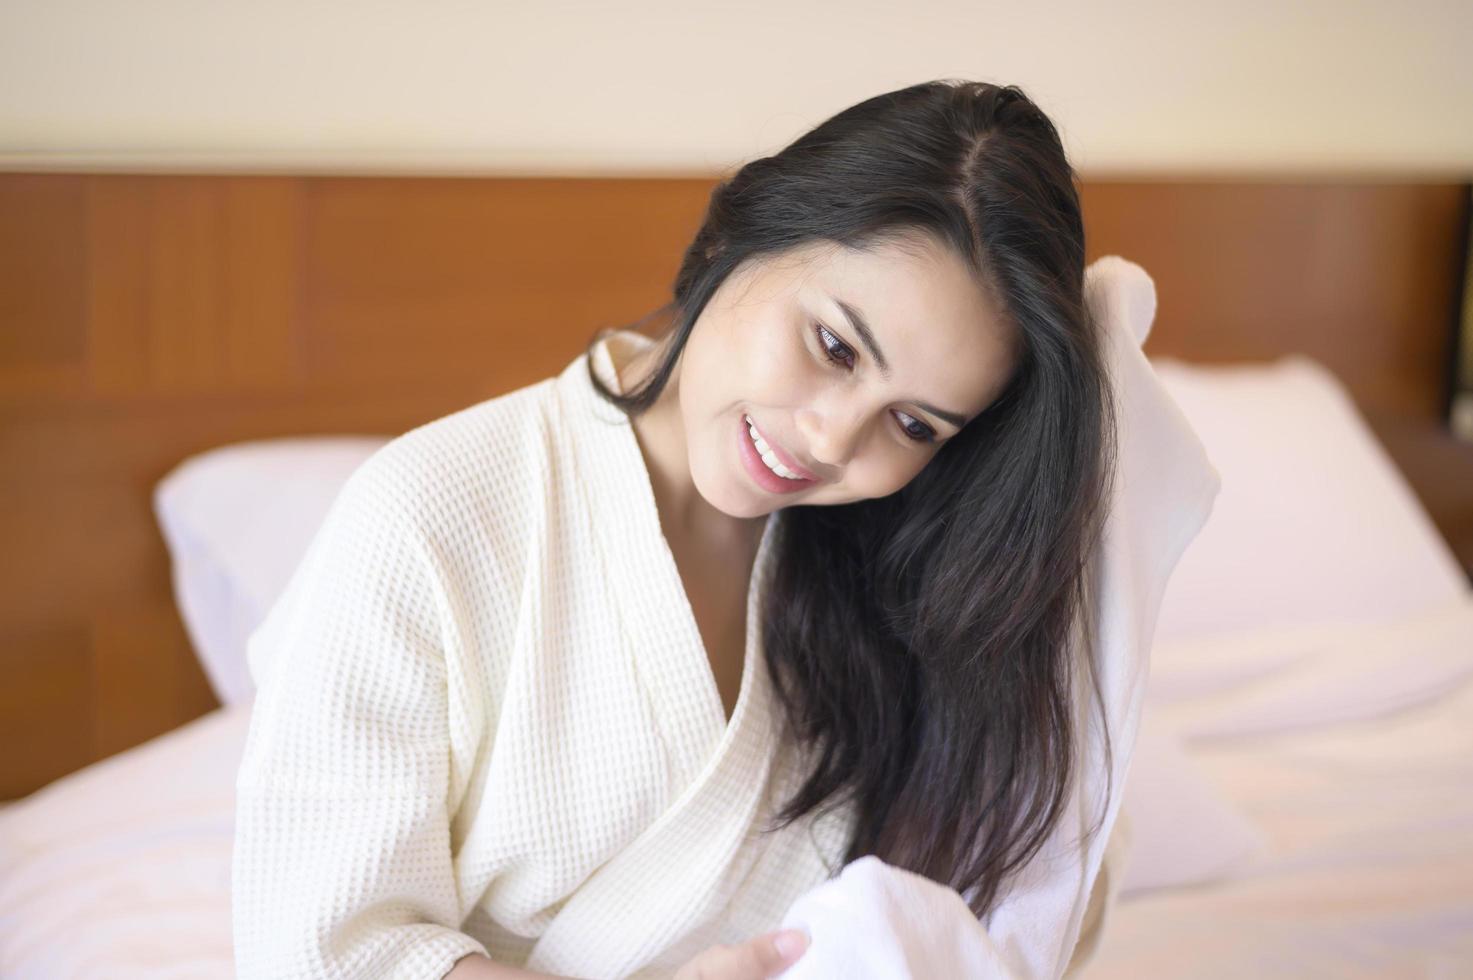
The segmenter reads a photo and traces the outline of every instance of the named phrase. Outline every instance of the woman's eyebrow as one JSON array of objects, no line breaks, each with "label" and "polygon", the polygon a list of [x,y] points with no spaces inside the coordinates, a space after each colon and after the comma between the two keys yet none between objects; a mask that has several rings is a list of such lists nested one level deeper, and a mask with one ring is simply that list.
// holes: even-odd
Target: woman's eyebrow
[{"label": "woman's eyebrow", "polygon": [[[861,342],[873,357],[881,372],[882,377],[888,381],[891,373],[889,363],[879,346],[865,318],[859,310],[838,297],[832,297],[853,332],[859,336]],[[959,428],[963,428],[967,420],[964,414],[947,411],[917,400],[917,406]]]},{"label": "woman's eyebrow", "polygon": [[879,346],[862,313],[854,307],[838,297],[833,297],[834,301],[848,321],[849,326],[859,337],[861,341],[875,360],[884,379],[888,381],[891,373],[889,363]]}]

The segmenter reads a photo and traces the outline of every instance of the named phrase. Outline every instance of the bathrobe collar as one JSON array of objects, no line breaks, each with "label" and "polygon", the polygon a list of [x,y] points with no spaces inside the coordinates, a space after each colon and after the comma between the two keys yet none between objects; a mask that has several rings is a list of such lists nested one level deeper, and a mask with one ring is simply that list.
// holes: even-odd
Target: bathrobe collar
[{"label": "bathrobe collar", "polygon": [[[699,923],[718,914],[737,878],[733,864],[749,865],[754,856],[748,842],[760,817],[765,819],[779,720],[761,646],[760,601],[780,511],[770,515],[758,547],[748,591],[744,669],[738,697],[729,724],[673,554],[664,536],[649,474],[628,416],[596,394],[588,378],[586,353],[567,366],[557,380],[563,427],[571,440],[579,484],[587,495],[605,579],[616,592],[625,634],[638,638],[635,658],[673,767],[671,802],[660,818],[594,872],[568,900],[538,942],[525,966],[530,969],[579,975],[627,975]],[[609,347],[622,365],[637,350],[656,342],[628,330],[606,336],[593,350],[593,367],[612,390],[620,390]],[[650,854],[660,854],[660,864],[683,868],[679,880],[649,881]],[[624,919],[607,911],[632,905],[639,911]],[[669,601],[653,604],[648,599],[651,586]]]}]

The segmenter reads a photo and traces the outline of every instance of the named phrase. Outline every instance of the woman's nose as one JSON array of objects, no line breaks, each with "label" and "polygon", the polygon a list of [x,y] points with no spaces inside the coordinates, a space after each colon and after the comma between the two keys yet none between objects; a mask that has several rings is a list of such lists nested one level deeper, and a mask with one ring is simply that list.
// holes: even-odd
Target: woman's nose
[{"label": "woman's nose", "polygon": [[859,443],[864,427],[863,415],[856,411],[847,411],[841,408],[825,410],[805,410],[797,413],[796,424],[805,440],[808,451],[814,461],[824,466],[843,467],[850,461]]}]

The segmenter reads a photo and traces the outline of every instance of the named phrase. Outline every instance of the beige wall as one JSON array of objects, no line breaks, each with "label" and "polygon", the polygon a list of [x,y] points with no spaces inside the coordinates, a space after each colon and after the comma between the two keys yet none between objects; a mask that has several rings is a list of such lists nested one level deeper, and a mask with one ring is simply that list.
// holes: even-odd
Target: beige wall
[{"label": "beige wall", "polygon": [[0,0],[0,169],[74,168],[513,173],[709,173],[773,150],[831,113],[870,95],[928,78],[957,76],[1020,84],[1056,119],[1076,167],[1088,175],[1141,172],[1473,175],[1473,0],[1191,3],[1150,0],[1088,3],[870,2],[866,0],[663,0],[635,3],[247,0]]}]

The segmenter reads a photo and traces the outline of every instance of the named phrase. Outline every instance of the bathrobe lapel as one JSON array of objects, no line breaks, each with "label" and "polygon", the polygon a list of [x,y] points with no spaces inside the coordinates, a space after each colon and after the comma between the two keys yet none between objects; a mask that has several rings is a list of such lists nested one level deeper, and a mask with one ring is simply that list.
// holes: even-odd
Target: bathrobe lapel
[{"label": "bathrobe lapel", "polygon": [[[560,377],[570,438],[586,445],[598,439],[599,450],[575,452],[594,495],[594,537],[626,631],[639,638],[636,668],[652,701],[671,764],[671,803],[657,820],[589,876],[567,900],[538,941],[526,963],[527,969],[584,976],[626,976],[721,910],[758,855],[749,843],[769,792],[778,720],[760,640],[759,604],[779,513],[769,516],[758,550],[747,596],[745,670],[729,725],[677,567],[660,527],[657,507],[639,446],[626,416],[593,393],[581,358]],[[617,387],[606,344],[650,342],[618,333],[595,349],[594,364],[606,381]],[[650,603],[651,585],[666,601]]]}]

